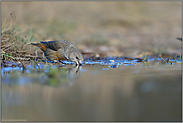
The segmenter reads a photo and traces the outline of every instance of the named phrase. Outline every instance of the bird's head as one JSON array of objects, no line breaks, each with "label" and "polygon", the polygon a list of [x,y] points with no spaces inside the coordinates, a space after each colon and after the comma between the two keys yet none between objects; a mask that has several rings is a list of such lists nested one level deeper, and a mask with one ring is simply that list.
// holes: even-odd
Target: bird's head
[{"label": "bird's head", "polygon": [[77,50],[72,50],[74,51],[70,52],[69,57],[70,60],[76,63],[77,67],[78,65],[81,66],[82,65],[83,57],[81,53]]}]

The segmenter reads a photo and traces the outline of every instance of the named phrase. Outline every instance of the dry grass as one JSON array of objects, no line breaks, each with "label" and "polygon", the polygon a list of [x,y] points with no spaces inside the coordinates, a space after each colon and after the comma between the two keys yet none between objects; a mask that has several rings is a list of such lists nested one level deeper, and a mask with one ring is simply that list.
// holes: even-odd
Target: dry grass
[{"label": "dry grass", "polygon": [[[41,40],[49,40],[64,39],[73,42],[79,50],[89,50],[97,52],[104,52],[109,54],[107,55],[118,56],[136,56],[139,52],[144,53],[149,51],[154,54],[169,53],[181,54],[181,42],[175,39],[177,37],[181,37],[181,2],[94,2],[90,1],[84,2],[68,2],[64,1],[56,2],[6,2],[2,1],[2,30],[7,30],[7,26],[11,30],[13,26],[20,33],[15,35],[26,37],[35,37],[29,40],[24,40],[22,51],[34,52],[35,48],[30,49],[26,44],[33,41],[38,42]],[[16,18],[12,20],[10,13],[13,13]],[[21,41],[16,40],[16,44]]]}]

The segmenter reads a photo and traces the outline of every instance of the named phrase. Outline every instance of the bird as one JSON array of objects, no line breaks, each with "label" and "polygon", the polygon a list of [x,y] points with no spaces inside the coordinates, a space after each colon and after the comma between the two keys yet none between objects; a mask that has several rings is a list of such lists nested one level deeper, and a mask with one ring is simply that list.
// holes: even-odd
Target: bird
[{"label": "bird", "polygon": [[49,42],[40,41],[40,43],[31,43],[29,44],[34,45],[40,48],[44,53],[44,54],[48,60],[52,61],[57,60],[62,60],[66,59],[72,61],[76,63],[76,66],[80,66],[82,65],[83,57],[81,53],[76,48],[73,43],[69,42],[71,41],[63,40],[57,40],[53,41],[47,41]]}]

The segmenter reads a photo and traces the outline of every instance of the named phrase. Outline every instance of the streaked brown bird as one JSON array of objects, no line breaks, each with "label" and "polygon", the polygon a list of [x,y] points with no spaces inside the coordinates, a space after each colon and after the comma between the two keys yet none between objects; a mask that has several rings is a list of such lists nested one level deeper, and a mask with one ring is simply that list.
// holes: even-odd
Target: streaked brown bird
[{"label": "streaked brown bird", "polygon": [[40,41],[40,43],[31,43],[31,45],[34,45],[39,47],[44,53],[44,54],[48,60],[54,61],[55,60],[63,60],[65,59],[75,62],[77,66],[82,64],[83,58],[82,54],[79,52],[73,44],[73,43],[70,42],[65,40],[58,40],[54,41],[50,41],[46,42]]}]

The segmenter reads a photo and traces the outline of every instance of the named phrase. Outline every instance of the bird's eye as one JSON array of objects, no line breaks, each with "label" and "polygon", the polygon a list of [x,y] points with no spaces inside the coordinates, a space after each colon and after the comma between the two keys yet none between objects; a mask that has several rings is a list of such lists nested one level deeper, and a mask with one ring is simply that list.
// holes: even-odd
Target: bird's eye
[{"label": "bird's eye", "polygon": [[77,59],[78,59],[77,55],[76,58]]}]

